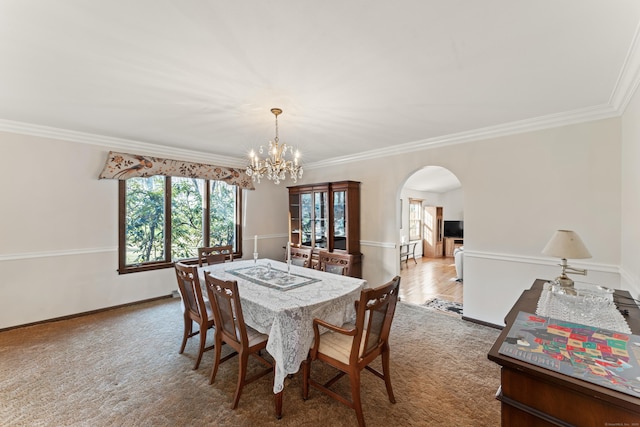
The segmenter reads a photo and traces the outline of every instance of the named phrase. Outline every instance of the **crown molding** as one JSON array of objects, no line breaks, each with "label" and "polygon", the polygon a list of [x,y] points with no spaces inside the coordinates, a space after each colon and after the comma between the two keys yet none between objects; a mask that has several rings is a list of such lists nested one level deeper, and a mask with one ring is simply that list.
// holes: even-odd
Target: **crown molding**
[{"label": "crown molding", "polygon": [[[604,105],[550,115],[483,128],[391,146],[382,149],[372,150],[352,155],[333,158],[302,165],[306,169],[316,169],[401,154],[499,137],[615,117],[621,114],[619,110],[609,105]],[[137,154],[224,165],[230,167],[244,168],[246,164],[245,160],[231,157],[126,139],[105,136],[7,120],[0,119],[0,131],[8,132],[86,144]],[[636,79],[627,82],[635,88],[638,84],[640,73],[635,72]]]},{"label": "crown molding", "polygon": [[617,109],[609,105],[591,107],[529,119],[452,134],[417,141],[364,152],[354,155],[338,157],[304,165],[304,169],[313,169],[350,163],[395,155],[415,152],[440,147],[465,143],[552,128],[615,117],[621,114]]},{"label": "crown molding", "polygon": [[189,150],[132,140],[75,131],[52,127],[8,120],[0,119],[0,131],[46,138],[54,139],[103,147],[111,150],[143,155],[172,158],[173,159],[223,165],[229,167],[243,168],[247,165],[244,160],[232,157],[218,155],[199,151]]},{"label": "crown molding", "polygon": [[618,111],[619,115],[623,114],[627,107],[640,82],[640,23],[636,29],[626,57],[611,95],[609,103]]}]

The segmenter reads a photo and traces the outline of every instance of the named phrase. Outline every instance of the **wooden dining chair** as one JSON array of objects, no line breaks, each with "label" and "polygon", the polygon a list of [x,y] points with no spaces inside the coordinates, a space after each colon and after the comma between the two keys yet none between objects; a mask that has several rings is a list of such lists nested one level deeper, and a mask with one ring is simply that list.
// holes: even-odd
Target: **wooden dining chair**
[{"label": "wooden dining chair", "polygon": [[307,268],[311,268],[312,254],[313,248],[303,248],[291,247],[290,249],[291,263],[294,265],[301,266]]},{"label": "wooden dining chair", "polygon": [[[356,301],[356,325],[338,327],[319,319],[314,319],[313,324],[315,340],[307,359],[303,364],[303,399],[308,399],[310,385],[355,410],[359,426],[365,426],[360,395],[360,379],[362,370],[366,369],[384,380],[390,403],[396,403],[390,379],[389,364],[390,359],[388,338],[398,298],[400,277],[396,276],[389,282],[377,288],[362,289],[359,301]],[[336,376],[324,384],[317,382],[310,378],[311,363],[316,360],[322,361],[339,370]],[[351,401],[328,388],[333,384],[345,374],[349,376],[351,387]],[[382,356],[382,373],[368,365],[378,357]],[[326,327],[329,331],[320,336],[319,327]]]},{"label": "wooden dining chair", "polygon": [[[183,303],[184,331],[182,343],[179,354],[183,353],[188,339],[198,334],[200,340],[198,354],[193,370],[198,369],[202,356],[205,351],[211,350],[213,346],[206,347],[206,343],[207,331],[214,327],[214,316],[211,306],[208,301],[204,300],[202,288],[198,277],[197,266],[190,266],[176,261],[175,268],[178,283],[178,287]],[[193,326],[194,322],[198,324],[198,330],[193,332]]]},{"label": "wooden dining chair", "polygon": [[336,252],[320,251],[319,254],[319,269],[326,272],[348,276],[350,275],[353,256],[349,254]]},{"label": "wooden dining chair", "polygon": [[[237,281],[226,281],[220,280],[206,273],[205,277],[207,293],[211,302],[216,323],[215,338],[215,359],[210,378],[210,385],[214,382],[219,365],[237,355],[239,356],[239,369],[237,385],[231,408],[236,409],[244,386],[258,379],[274,370],[274,364],[266,360],[260,353],[267,345],[268,335],[262,334],[245,324],[238,289]],[[268,368],[260,371],[249,378],[246,378],[249,355],[253,356]],[[221,347],[224,342],[235,350],[235,351],[221,359]],[[276,416],[281,417],[281,402],[276,399]]]},{"label": "wooden dining chair", "polygon": [[225,246],[205,247],[198,248],[198,256],[199,266],[216,264],[225,262],[226,260],[233,261],[233,246],[229,245],[223,245]]}]

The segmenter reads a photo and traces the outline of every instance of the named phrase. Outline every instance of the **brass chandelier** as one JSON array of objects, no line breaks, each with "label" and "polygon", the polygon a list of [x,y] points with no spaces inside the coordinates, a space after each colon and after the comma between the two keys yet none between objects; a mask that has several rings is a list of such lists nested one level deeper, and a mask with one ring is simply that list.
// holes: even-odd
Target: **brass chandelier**
[{"label": "brass chandelier", "polygon": [[[275,139],[269,142],[269,146],[266,158],[262,159],[252,150],[249,155],[250,159],[250,163],[246,169],[247,175],[251,176],[253,181],[260,183],[261,178],[265,176],[276,184],[285,179],[288,172],[291,178],[295,183],[303,174],[303,170],[299,162],[300,155],[298,150],[293,153],[293,147],[287,145],[279,142],[278,129],[278,117],[283,111],[278,108],[272,108],[271,111],[275,116]],[[293,158],[293,160],[286,160],[287,150]],[[265,150],[264,146],[260,146],[259,153],[264,154]]]}]

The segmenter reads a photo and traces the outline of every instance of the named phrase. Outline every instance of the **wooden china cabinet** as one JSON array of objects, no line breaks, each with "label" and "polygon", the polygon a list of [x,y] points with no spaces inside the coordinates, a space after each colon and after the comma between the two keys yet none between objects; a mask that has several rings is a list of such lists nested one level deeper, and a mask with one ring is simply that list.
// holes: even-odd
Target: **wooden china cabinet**
[{"label": "wooden china cabinet", "polygon": [[346,253],[352,257],[351,276],[362,278],[362,255],[360,251],[360,183],[355,181],[341,181],[293,186],[289,187],[289,240],[296,247],[309,247],[313,249],[312,266],[317,269],[318,253],[324,251]]}]

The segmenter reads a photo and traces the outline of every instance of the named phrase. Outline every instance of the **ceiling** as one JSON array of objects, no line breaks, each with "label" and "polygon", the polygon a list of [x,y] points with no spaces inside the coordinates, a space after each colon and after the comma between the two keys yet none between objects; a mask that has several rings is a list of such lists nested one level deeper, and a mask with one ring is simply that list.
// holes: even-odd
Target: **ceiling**
[{"label": "ceiling", "polygon": [[444,193],[461,188],[462,186],[459,180],[452,172],[445,168],[437,166],[427,166],[416,172],[411,175],[404,184],[404,188],[419,191],[425,192]]},{"label": "ceiling", "polygon": [[274,118],[269,109],[280,106],[284,112],[279,118],[280,140],[301,149],[303,163],[312,166],[334,161],[382,155],[491,134],[617,115],[637,83],[638,59],[633,46],[640,17],[639,0],[394,0],[329,0],[318,2],[283,0],[205,1],[112,0],[106,1],[66,0],[46,1],[0,0],[0,130],[36,133],[89,141],[104,139],[138,153],[199,153],[206,158],[226,159],[229,166],[244,164],[247,152],[274,137]]}]

